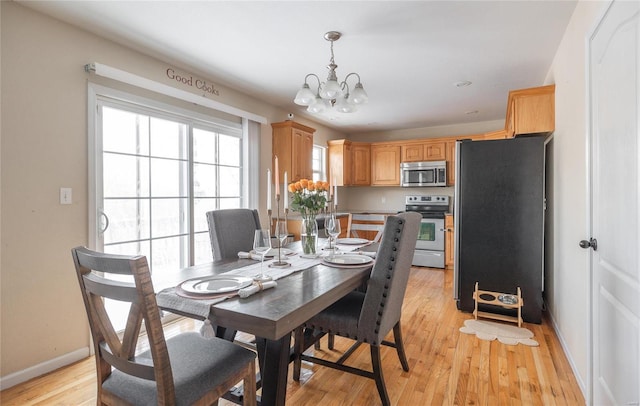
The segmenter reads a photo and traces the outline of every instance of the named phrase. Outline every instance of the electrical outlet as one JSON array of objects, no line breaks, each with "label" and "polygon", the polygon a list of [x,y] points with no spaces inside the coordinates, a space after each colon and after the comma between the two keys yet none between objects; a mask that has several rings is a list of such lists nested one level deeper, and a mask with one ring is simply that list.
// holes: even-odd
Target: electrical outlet
[{"label": "electrical outlet", "polygon": [[60,188],[60,204],[72,204],[72,188]]}]

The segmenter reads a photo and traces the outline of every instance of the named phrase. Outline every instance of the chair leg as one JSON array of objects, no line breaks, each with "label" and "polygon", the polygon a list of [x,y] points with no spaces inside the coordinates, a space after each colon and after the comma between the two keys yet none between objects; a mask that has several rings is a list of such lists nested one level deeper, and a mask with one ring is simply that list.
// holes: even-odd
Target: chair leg
[{"label": "chair leg", "polygon": [[405,352],[402,338],[400,322],[399,322],[394,326],[393,331],[395,344],[399,359],[401,363],[402,367],[405,372],[409,372],[409,367],[406,356]]},{"label": "chair leg", "polygon": [[334,349],[335,335],[331,333],[329,334],[328,335],[328,347],[331,351],[332,350]]},{"label": "chair leg", "polygon": [[379,346],[370,345],[371,358],[372,362],[374,378],[383,406],[390,406],[390,402],[384,381],[382,370],[382,365]]},{"label": "chair leg", "polygon": [[248,369],[247,374],[243,380],[243,406],[256,406],[256,376],[255,361],[252,361]]}]

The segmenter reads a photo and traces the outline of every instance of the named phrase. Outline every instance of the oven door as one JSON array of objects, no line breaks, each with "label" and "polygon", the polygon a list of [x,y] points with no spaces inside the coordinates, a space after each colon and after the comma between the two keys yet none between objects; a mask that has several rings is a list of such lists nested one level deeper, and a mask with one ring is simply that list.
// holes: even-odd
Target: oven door
[{"label": "oven door", "polygon": [[445,242],[444,233],[444,219],[438,218],[423,218],[421,221],[420,228],[416,245],[416,249],[439,251],[444,251]]}]

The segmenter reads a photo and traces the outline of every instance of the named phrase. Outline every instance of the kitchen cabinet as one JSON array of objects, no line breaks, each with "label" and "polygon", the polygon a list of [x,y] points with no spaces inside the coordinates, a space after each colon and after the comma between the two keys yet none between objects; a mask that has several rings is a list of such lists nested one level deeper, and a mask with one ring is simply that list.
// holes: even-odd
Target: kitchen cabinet
[{"label": "kitchen cabinet", "polygon": [[328,178],[332,184],[335,180],[335,185],[340,186],[352,185],[352,142],[347,140],[341,139],[343,140],[332,140],[328,141],[328,151],[329,171]]},{"label": "kitchen cabinet", "polygon": [[352,185],[363,186],[367,186],[371,184],[371,147],[369,143],[354,142],[352,145],[351,156],[352,166]]},{"label": "kitchen cabinet", "polygon": [[362,186],[367,186],[371,184],[371,152],[369,143],[353,142],[346,140],[332,140],[328,142],[329,166],[329,179],[333,182],[334,178],[337,186],[349,186],[353,185]]},{"label": "kitchen cabinet", "polygon": [[288,179],[290,182],[297,181],[304,178],[311,179],[313,174],[312,169],[313,137],[315,129],[303,125],[292,121],[283,121],[285,122],[272,123],[272,153],[274,157],[278,156],[280,176],[282,180],[284,171],[288,171]]},{"label": "kitchen cabinet", "polygon": [[416,162],[429,161],[446,160],[446,142],[437,140],[435,141],[429,141],[417,143],[407,143],[401,146],[401,162]]},{"label": "kitchen cabinet", "polygon": [[507,137],[512,137],[522,134],[545,133],[553,132],[555,128],[555,85],[510,91],[508,97],[507,112],[505,126]]},{"label": "kitchen cabinet", "polygon": [[445,262],[446,268],[453,268],[454,260],[454,222],[453,215],[447,214],[445,217]]},{"label": "kitchen cabinet", "polygon": [[455,151],[456,141],[452,140],[446,142],[446,149],[447,181],[447,185],[451,186],[455,184],[455,170],[456,166],[455,157]]},{"label": "kitchen cabinet", "polygon": [[398,144],[383,144],[373,143],[371,146],[371,186],[400,186],[400,174],[401,146]]}]

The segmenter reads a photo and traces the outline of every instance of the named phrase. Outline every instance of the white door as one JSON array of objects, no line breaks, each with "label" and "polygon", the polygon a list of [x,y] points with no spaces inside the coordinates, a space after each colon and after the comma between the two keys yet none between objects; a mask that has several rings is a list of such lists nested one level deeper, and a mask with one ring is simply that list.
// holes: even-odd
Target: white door
[{"label": "white door", "polygon": [[614,1],[590,39],[591,148],[591,210],[592,238],[597,241],[597,246],[591,246],[592,287],[592,352],[591,403],[595,405],[640,405],[640,231],[639,227],[640,209],[639,166],[640,144],[639,137],[640,73],[640,3],[636,1]]}]

